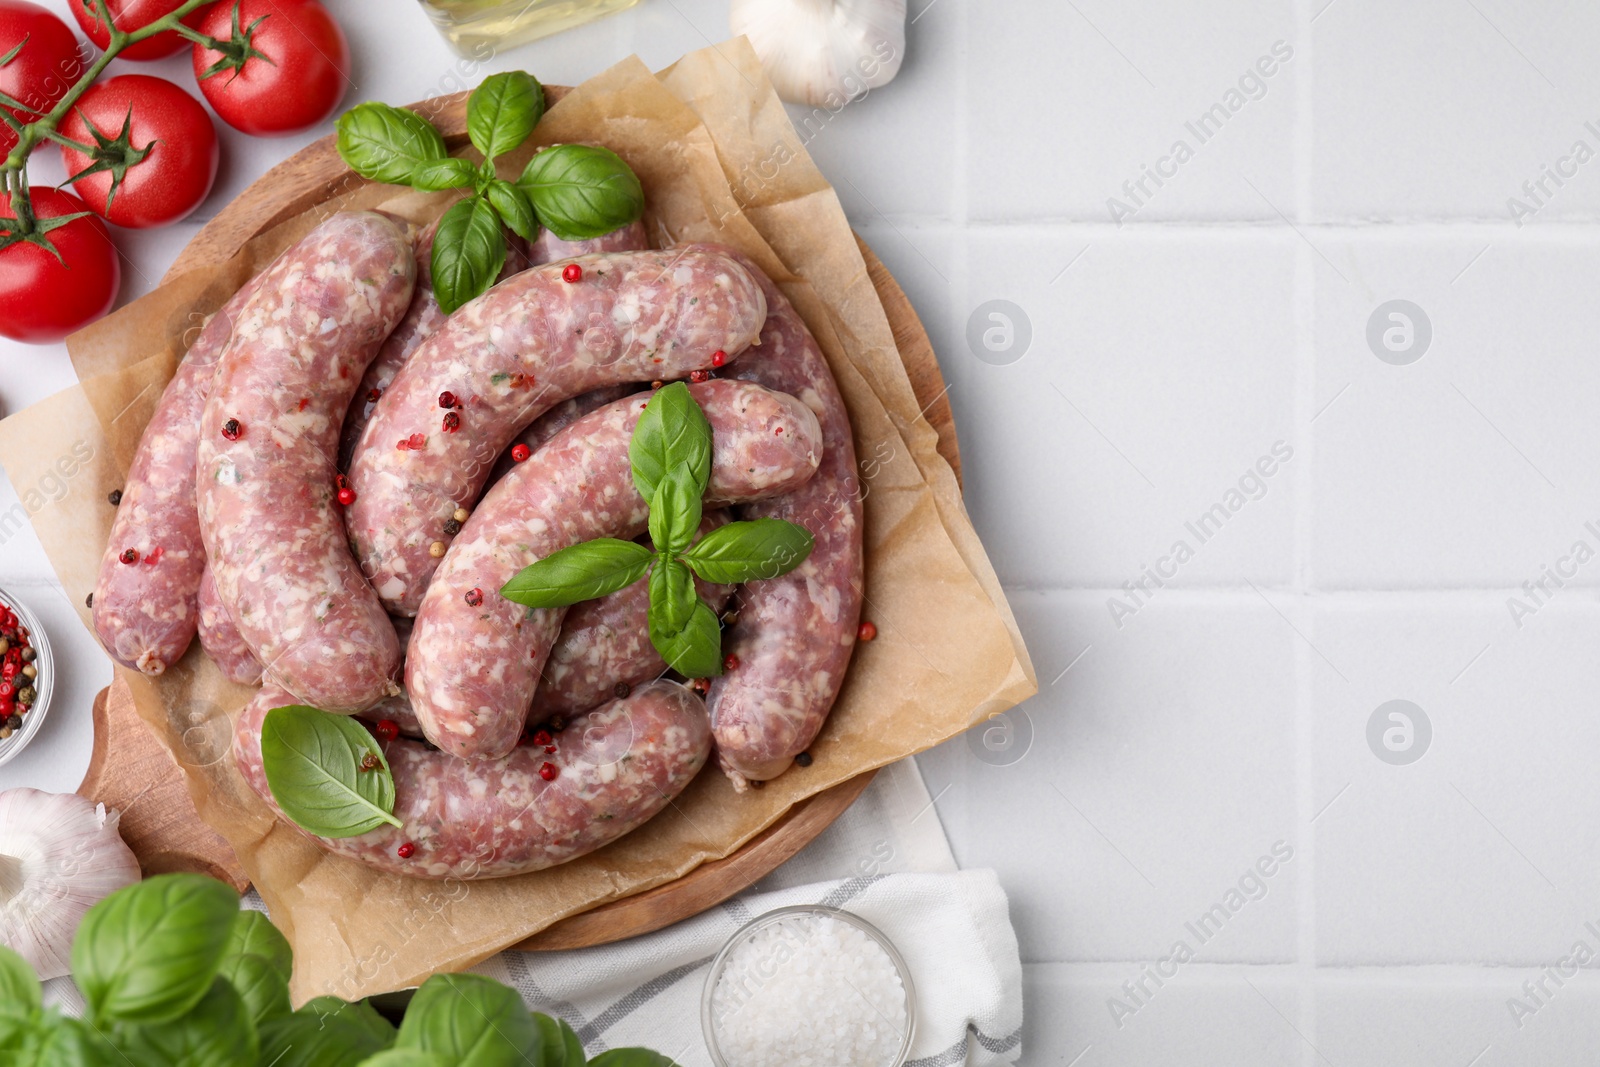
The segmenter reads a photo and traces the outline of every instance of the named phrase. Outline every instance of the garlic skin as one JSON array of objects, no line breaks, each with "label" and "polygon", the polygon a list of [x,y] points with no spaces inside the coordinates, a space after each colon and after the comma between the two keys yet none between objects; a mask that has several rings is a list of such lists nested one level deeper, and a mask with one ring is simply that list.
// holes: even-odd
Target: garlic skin
[{"label": "garlic skin", "polygon": [[732,0],[730,15],[731,33],[748,37],[781,98],[790,102],[834,109],[892,80],[898,72],[905,52],[906,0]]},{"label": "garlic skin", "polygon": [[76,794],[51,794],[26,787],[0,792],[0,943],[21,954],[45,981],[70,973],[70,944],[87,909],[117,889],[141,880],[139,861],[117,833],[118,815]]}]

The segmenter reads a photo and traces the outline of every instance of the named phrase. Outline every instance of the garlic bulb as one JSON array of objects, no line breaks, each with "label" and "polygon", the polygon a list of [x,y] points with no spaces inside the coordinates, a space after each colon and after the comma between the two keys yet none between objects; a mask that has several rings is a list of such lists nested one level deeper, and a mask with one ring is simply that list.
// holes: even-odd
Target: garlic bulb
[{"label": "garlic bulb", "polygon": [[732,0],[730,19],[733,35],[747,35],[782,100],[837,110],[848,101],[893,80],[899,69],[905,51],[906,0]]},{"label": "garlic bulb", "polygon": [[26,787],[0,792],[0,942],[22,955],[45,980],[70,973],[70,943],[86,910],[113,891],[140,879],[139,861],[117,833],[117,815],[76,794],[51,794]]}]

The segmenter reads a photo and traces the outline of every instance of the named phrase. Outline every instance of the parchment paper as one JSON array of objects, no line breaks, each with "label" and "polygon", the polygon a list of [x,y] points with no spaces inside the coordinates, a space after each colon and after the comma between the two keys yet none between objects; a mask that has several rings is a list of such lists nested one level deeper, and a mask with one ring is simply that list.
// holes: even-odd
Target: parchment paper
[{"label": "parchment paper", "polygon": [[[384,875],[325,853],[268,813],[235,773],[229,753],[230,720],[251,692],[226,682],[196,646],[156,681],[127,672],[141,715],[176,756],[201,816],[227,838],[295,950],[294,1000],[329,993],[351,998],[417,984],[434,971],[463,968],[571,914],[678,878],[706,860],[726,856],[780,817],[793,803],[856,775],[932,746],[1036,692],[1035,676],[1008,606],[964,509],[955,479],[923,417],[839,202],[805,150],[749,45],[741,39],[689,55],[658,77],[632,58],[589,80],[552,108],[535,134],[539,143],[602,142],[626,158],[643,181],[656,243],[714,240],[736,245],[765,267],[790,295],[827,352],[852,415],[866,496],[867,617],[879,627],[878,640],[860,646],[837,705],[812,751],[815,763],[741,796],[712,768],[647,826],[588,857],[530,876],[475,883],[429,882]],[[231,262],[180,276],[68,341],[81,384],[0,422],[0,457],[64,585],[82,613],[113,517],[105,495],[119,484],[162,387],[199,326],[239,285],[333,209],[380,206],[420,222],[441,213],[451,196],[369,185],[260,234]]]}]

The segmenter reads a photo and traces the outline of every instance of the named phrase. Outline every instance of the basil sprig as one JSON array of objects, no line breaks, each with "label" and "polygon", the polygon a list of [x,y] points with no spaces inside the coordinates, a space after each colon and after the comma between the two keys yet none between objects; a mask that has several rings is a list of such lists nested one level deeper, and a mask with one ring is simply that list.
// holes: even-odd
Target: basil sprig
[{"label": "basil sprig", "polygon": [[716,612],[696,595],[694,576],[724,585],[779,577],[802,563],[814,546],[812,535],[801,526],[774,518],[728,523],[695,542],[702,515],[702,499],[710,480],[712,429],[685,384],[676,382],[655,392],[638,420],[630,442],[630,460],[635,487],[648,503],[648,525],[655,551],[633,543],[605,537],[562,549],[523,569],[500,589],[505,598],[532,608],[557,608],[610,594],[649,575],[649,638],[665,662],[684,677],[699,678],[719,675],[723,669],[720,625]]},{"label": "basil sprig", "polygon": [[527,141],[545,112],[543,85],[526,72],[512,71],[491,75],[467,98],[468,139],[485,158],[480,166],[450,155],[439,131],[417,113],[378,102],[365,102],[342,115],[337,124],[339,154],[354,171],[371,180],[406,185],[425,191],[465,188],[471,192],[445,215],[433,245],[430,266],[439,305],[447,314],[486,291],[497,278],[508,250],[502,226],[526,241],[536,239],[541,223],[563,240],[587,239],[609,233],[640,218],[645,204],[641,186],[628,165],[609,150],[583,145],[557,145],[534,156],[515,183],[500,178],[494,161]]},{"label": "basil sprig", "polygon": [[403,824],[392,815],[395,801],[394,780],[378,743],[354,718],[332,714],[300,704],[270,710],[263,721],[261,739],[263,767],[272,796],[284,814],[312,835],[330,838],[353,837],[387,824],[399,827]]}]

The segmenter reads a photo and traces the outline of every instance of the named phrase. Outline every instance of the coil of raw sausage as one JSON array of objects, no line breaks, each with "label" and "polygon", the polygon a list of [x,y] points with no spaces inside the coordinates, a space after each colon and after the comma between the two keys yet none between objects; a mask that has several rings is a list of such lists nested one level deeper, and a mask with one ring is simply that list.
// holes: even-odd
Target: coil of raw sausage
[{"label": "coil of raw sausage", "polygon": [[[540,870],[584,855],[632,831],[662,810],[687,786],[709,758],[709,722],[701,699],[683,686],[657,681],[598,708],[552,737],[553,752],[526,745],[499,761],[461,761],[419,742],[400,739],[382,745],[395,782],[395,814],[404,827],[385,826],[358,836],[340,839],[312,838],[326,850],[393,874],[424,878],[488,879]],[[260,727],[270,709],[296,702],[291,694],[270,684],[241,712],[234,734],[234,759],[247,782],[275,809],[260,758]],[[412,846],[402,858],[401,845]]]},{"label": "coil of raw sausage", "polygon": [[203,573],[198,596],[199,636],[203,648],[230,682],[243,685],[259,685],[262,677],[261,665],[228,614],[218,595],[211,570],[208,566]]},{"label": "coil of raw sausage", "polygon": [[351,555],[337,497],[335,458],[340,426],[361,375],[408,306],[415,272],[411,247],[395,224],[383,216],[364,212],[338,214],[326,220],[264,273],[259,291],[242,307],[202,417],[197,475],[197,497],[203,537],[221,602],[269,677],[309,704],[331,711],[358,712],[391,693],[400,651],[394,628]]},{"label": "coil of raw sausage", "polygon": [[[649,510],[633,483],[628,451],[632,432],[649,394],[623,399],[576,422],[495,486],[468,521],[430,587],[418,615],[406,668],[407,692],[429,740],[448,753],[470,759],[495,759],[509,753],[521,732],[544,664],[567,609],[530,610],[499,595],[502,585],[524,567],[565,547],[600,536],[632,538],[644,531]],[[820,433],[812,411],[794,398],[745,383],[715,380],[689,387],[713,429],[713,449],[707,507],[790,491],[810,478],[820,459]]]},{"label": "coil of raw sausage", "polygon": [[766,313],[762,291],[747,269],[718,254],[659,251],[594,255],[526,270],[459,309],[409,360],[379,400],[351,462],[349,483],[358,496],[346,517],[363,571],[393,614],[414,615],[451,534],[447,525],[476,499],[497,458],[519,431],[559,401],[617,382],[678,378],[711,366],[719,350],[730,360],[757,338]]}]

